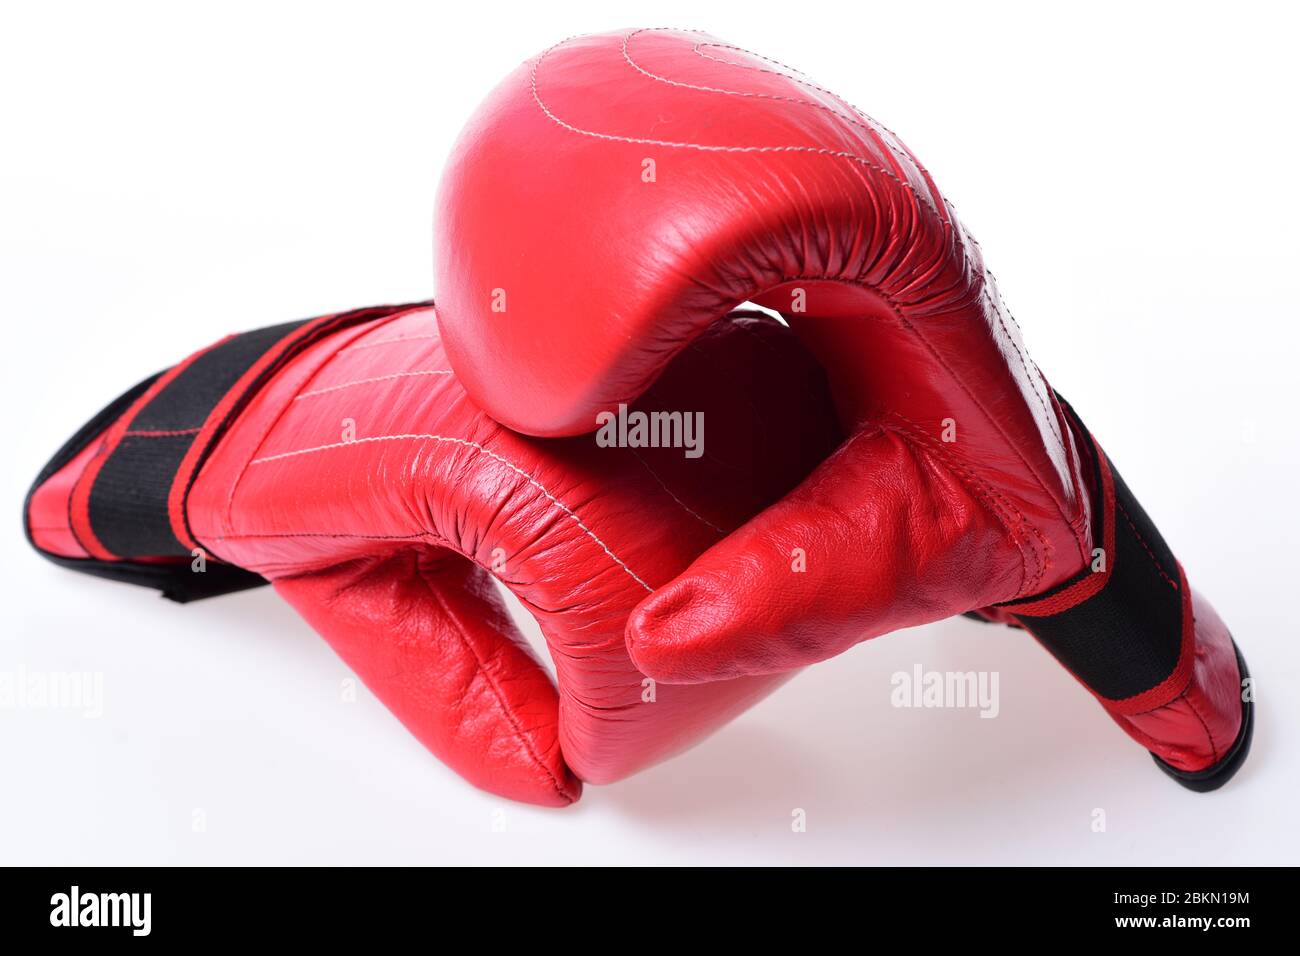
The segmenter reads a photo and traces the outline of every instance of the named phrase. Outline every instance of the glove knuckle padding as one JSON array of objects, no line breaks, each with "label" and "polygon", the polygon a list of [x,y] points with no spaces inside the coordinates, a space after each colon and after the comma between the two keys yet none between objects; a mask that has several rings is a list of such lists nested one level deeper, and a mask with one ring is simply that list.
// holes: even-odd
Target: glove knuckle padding
[{"label": "glove knuckle padding", "polygon": [[[401,317],[343,349],[323,344],[320,368],[308,354],[299,377],[282,377],[263,391],[245,415],[249,444],[219,449],[190,496],[191,515],[221,515],[230,487],[235,488],[230,523],[195,530],[233,563],[293,580],[316,575],[322,563],[374,552],[377,531],[391,537],[386,549],[403,555],[395,572],[390,561],[365,573],[385,583],[402,572],[416,591],[388,600],[396,626],[429,631],[415,615],[425,572],[416,556],[451,551],[495,572],[537,617],[551,648],[561,695],[547,689],[554,737],[568,767],[584,780],[607,783],[668,754],[757,699],[773,683],[749,680],[692,693],[686,688],[658,688],[653,703],[643,702],[642,676],[627,657],[622,635],[628,612],[720,536],[719,532],[670,495],[691,497],[716,525],[731,528],[800,477],[791,465],[774,460],[738,463],[758,476],[748,487],[732,462],[758,426],[776,428],[814,419],[815,384],[796,395],[795,407],[783,407],[758,390],[759,376],[715,390],[703,376],[683,373],[668,389],[668,406],[699,410],[716,426],[693,486],[662,486],[653,469],[681,450],[598,448],[592,440],[544,441],[511,433],[489,419],[465,395],[451,375],[413,376],[448,369],[437,338],[406,342],[398,358],[382,346],[366,348],[368,337],[412,338],[434,324],[429,310]],[[768,374],[781,374],[777,363],[748,339],[766,336],[776,323],[752,323],[759,331],[734,326],[735,349],[712,348],[701,362],[742,364],[742,356],[766,362]],[[394,650],[385,638],[352,638],[355,628],[321,629],[360,672],[370,666],[369,647],[379,647],[386,668]],[[289,553],[267,547],[259,534],[285,528],[310,532],[310,538],[287,534]],[[523,760],[547,749],[526,733],[516,735]],[[339,422],[356,420],[355,441],[338,441]],[[805,467],[830,445],[828,429],[826,442],[808,449]],[[527,679],[537,693],[546,677],[535,667]],[[325,478],[322,493],[303,495],[300,490]],[[265,435],[259,424],[263,415],[276,417]],[[348,382],[364,382],[364,400]],[[294,584],[279,584],[292,600]],[[487,679],[480,692],[498,692]]]},{"label": "glove knuckle padding", "polygon": [[[1046,385],[1029,360],[974,246],[920,165],[897,139],[847,105],[768,63],[695,34],[636,31],[567,42],[527,63],[500,86],[462,136],[440,189],[438,284],[449,357],[472,397],[501,422],[530,434],[572,434],[592,430],[597,412],[636,398],[683,345],[738,302],[753,300],[783,312],[824,361],[847,424],[890,410],[899,436],[938,435],[942,420],[953,419],[961,437],[947,452],[956,469],[978,470],[1000,493],[976,504],[1016,544],[1003,557],[1021,572],[1021,587],[1001,598],[1029,595],[1068,576],[1089,548],[1087,502],[1076,494],[1079,463]],[[611,242],[539,242],[554,230],[582,231],[596,217]],[[505,290],[509,322],[489,309],[495,289]],[[655,182],[640,179],[645,157],[655,162]]]},{"label": "glove knuckle padding", "polygon": [[[655,677],[688,681],[776,671],[830,656],[865,637],[979,608],[1030,628],[1136,737],[1184,705],[1215,711],[1205,722],[1181,714],[1155,750],[1174,770],[1198,771],[1217,761],[1218,737],[1248,737],[1242,706],[1211,706],[1240,680],[1226,632],[1200,624],[1180,567],[1126,517],[1135,507],[1090,435],[1033,363],[976,245],[920,163],[894,134],[838,97],[789,69],[696,32],[634,30],[567,40],[523,64],[495,90],[462,134],[444,176],[438,199],[437,282],[448,356],[471,397],[505,425],[535,436],[573,435],[594,429],[597,414],[642,395],[678,352],[725,312],[748,299],[780,312],[824,365],[849,441],[791,495],[708,552],[632,614],[627,637],[635,660]],[[1225,663],[1198,688],[1196,637]],[[1124,680],[1106,680],[1131,660],[1176,662],[1158,679],[1139,667]],[[1117,544],[1125,558],[1089,581],[1096,550]],[[791,574],[791,553],[807,552],[807,567]],[[1168,610],[1146,613],[1142,594]],[[1098,640],[1079,638],[1098,621]],[[1097,688],[1125,687],[1118,699]]]},{"label": "glove knuckle padding", "polygon": [[[186,562],[190,543],[206,551],[214,561],[268,578],[403,723],[431,750],[473,783],[506,796],[556,806],[577,799],[581,781],[615,781],[688,745],[768,693],[781,678],[753,677],[705,687],[647,687],[625,648],[623,632],[631,608],[724,534],[793,486],[839,439],[823,374],[809,356],[791,364],[791,334],[769,318],[734,316],[719,323],[673,364],[638,408],[701,413],[709,428],[703,456],[687,460],[681,448],[598,447],[590,438],[547,440],[512,433],[485,415],[465,394],[448,367],[432,307],[396,307],[360,312],[343,324],[327,319],[253,381],[226,367],[216,393],[240,394],[217,431],[209,415],[200,427],[143,432],[136,423],[162,406],[174,413],[166,394],[211,387],[212,348],[111,406],[53,461],[33,491],[27,514],[33,543],[64,561],[92,561],[128,579],[159,561]],[[511,589],[540,622],[555,668],[555,685],[510,620],[491,578]],[[141,516],[157,525],[170,551],[125,555],[103,545]],[[155,484],[162,506],[140,510],[123,482],[102,483],[110,468]],[[155,471],[159,448],[195,464],[192,479]],[[82,498],[101,501],[99,509],[69,506]]]}]

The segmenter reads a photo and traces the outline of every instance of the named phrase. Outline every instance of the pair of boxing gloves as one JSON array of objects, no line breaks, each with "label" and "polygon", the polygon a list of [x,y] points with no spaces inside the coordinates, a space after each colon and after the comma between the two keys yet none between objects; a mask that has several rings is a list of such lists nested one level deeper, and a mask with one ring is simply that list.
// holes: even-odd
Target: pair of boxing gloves
[{"label": "pair of boxing gloves", "polygon": [[[1083,423],[1033,364],[976,245],[921,165],[890,130],[788,68],[695,32],[636,30],[567,40],[525,63],[495,90],[464,131],[443,177],[436,216],[436,302],[362,309],[231,336],[134,387],[90,421],[44,468],[24,507],[29,538],[45,556],[77,570],[154,587],[180,602],[271,582],[428,749],[475,785],[512,798],[551,806],[573,802],[583,782],[613,782],[686,747],[754,703],[795,670],[879,634],[964,613],[1022,628],[1041,642],[1170,775],[1194,790],[1220,787],[1246,758],[1253,724],[1247,672],[1231,637]],[[509,620],[492,579],[511,589],[540,622],[555,667],[554,683]]]}]

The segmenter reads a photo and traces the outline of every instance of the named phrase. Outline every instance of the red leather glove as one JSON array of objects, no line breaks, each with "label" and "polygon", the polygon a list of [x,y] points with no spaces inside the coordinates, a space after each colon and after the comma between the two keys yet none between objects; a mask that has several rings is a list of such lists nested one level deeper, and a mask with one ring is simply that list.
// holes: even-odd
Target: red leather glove
[{"label": "red leather glove", "polygon": [[[1107,711],[1173,775],[1192,788],[1211,789],[1230,777],[1248,750],[1251,710],[1243,694],[1244,670],[1225,625],[1202,598],[1077,415],[1056,395],[1029,356],[976,245],[926,172],[896,136],[843,100],[787,68],[698,33],[639,30],[567,40],[527,62],[494,91],[462,135],[440,189],[437,280],[449,358],[470,394],[499,421],[531,435],[575,435],[594,428],[597,413],[642,394],[686,344],[734,305],[749,300],[781,312],[826,368],[848,439],[801,487],[713,548],[637,608],[627,631],[632,657],[645,672],[666,681],[700,681],[779,672],[829,657],[866,638],[972,610],[1028,629],[1095,694]],[[508,302],[508,320],[492,309]]]},{"label": "red leather glove", "polygon": [[[791,333],[766,317],[729,316],[676,359],[638,408],[702,414],[708,429],[688,435],[693,447],[600,447],[592,439],[538,440],[507,432],[474,406],[448,368],[430,305],[372,308],[233,336],[140,385],[105,409],[62,449],[37,480],[24,511],[32,544],[62,565],[158,588],[182,601],[270,581],[428,749],[477,786],[521,801],[560,806],[578,798],[581,780],[602,783],[618,779],[690,745],[780,684],[774,677],[745,678],[703,686],[653,686],[631,663],[623,639],[626,616],[640,599],[684,569],[692,558],[797,482],[837,441],[823,374],[810,357],[791,363]],[[538,619],[551,649],[559,692],[510,621],[490,578],[508,586]]]}]

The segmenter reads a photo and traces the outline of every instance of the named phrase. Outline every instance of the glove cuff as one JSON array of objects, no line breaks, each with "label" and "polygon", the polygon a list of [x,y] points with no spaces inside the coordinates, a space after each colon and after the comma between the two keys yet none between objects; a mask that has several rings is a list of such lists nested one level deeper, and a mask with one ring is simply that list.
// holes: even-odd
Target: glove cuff
[{"label": "glove cuff", "polygon": [[1184,570],[1136,498],[1069,405],[1060,400],[1085,462],[1091,465],[1095,548],[1091,565],[1058,586],[1042,594],[997,605],[998,612],[1027,629],[1098,698],[1112,718],[1152,752],[1159,765],[1175,779],[1194,790],[1215,789],[1231,778],[1249,751],[1253,714],[1249,694],[1244,693],[1246,670],[1230,634],[1209,605],[1189,587]]},{"label": "glove cuff", "polygon": [[248,402],[288,359],[327,334],[410,306],[380,306],[273,326],[228,337],[168,370],[148,378],[109,404],[87,423],[48,462],[29,491],[24,508],[26,536],[39,553],[58,564],[90,574],[155,588],[172,600],[183,602],[265,584],[260,576],[214,560],[200,575],[191,572],[191,561],[201,547],[189,527],[184,505],[191,485],[207,457]]},{"label": "glove cuff", "polygon": [[[1160,769],[1183,786],[1195,792],[1208,792],[1218,789],[1230,780],[1244,763],[1249,753],[1253,737],[1254,712],[1252,694],[1242,694],[1242,717],[1237,735],[1225,753],[1209,766],[1200,770],[1183,770],[1166,761],[1157,752],[1152,751],[1151,756]],[[1251,679],[1243,656],[1234,641],[1233,649],[1241,682],[1245,687]]]}]

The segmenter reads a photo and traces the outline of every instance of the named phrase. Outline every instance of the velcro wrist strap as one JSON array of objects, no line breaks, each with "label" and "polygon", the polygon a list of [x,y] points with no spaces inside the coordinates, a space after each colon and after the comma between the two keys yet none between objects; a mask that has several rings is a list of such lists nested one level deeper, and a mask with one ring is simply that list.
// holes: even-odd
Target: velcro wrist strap
[{"label": "velcro wrist strap", "polygon": [[1046,593],[999,605],[1011,614],[1115,713],[1138,713],[1163,704],[1179,693],[1190,677],[1192,626],[1189,589],[1182,570],[1157,528],[1072,409],[1062,400],[1061,404],[1073,427],[1085,464],[1092,464],[1094,500],[1094,548],[1092,565]]},{"label": "velcro wrist strap", "polygon": [[78,432],[43,470],[32,492],[98,437],[101,446],[77,482],[70,500],[71,529],[91,559],[50,558],[81,571],[158,588],[173,599],[184,601],[266,583],[258,575],[215,562],[202,574],[191,574],[190,561],[200,546],[190,531],[185,510],[186,496],[203,463],[249,401],[284,364],[315,341],[349,326],[390,316],[412,305],[373,307],[269,327],[228,337],[124,395]]},{"label": "velcro wrist strap", "polygon": [[254,368],[290,349],[307,323],[292,322],[231,336],[170,369],[106,438],[106,447],[82,479],[83,517],[74,496],[74,527],[89,552],[105,558],[189,556],[193,545],[182,539],[184,528],[174,528],[169,506],[173,485],[197,472],[197,461],[184,466],[192,451],[210,449],[216,437],[208,426],[217,410],[226,406],[235,386]]}]

